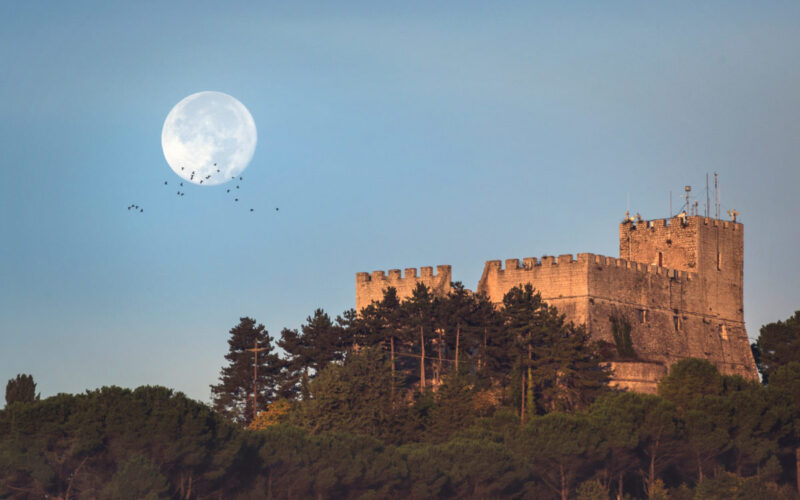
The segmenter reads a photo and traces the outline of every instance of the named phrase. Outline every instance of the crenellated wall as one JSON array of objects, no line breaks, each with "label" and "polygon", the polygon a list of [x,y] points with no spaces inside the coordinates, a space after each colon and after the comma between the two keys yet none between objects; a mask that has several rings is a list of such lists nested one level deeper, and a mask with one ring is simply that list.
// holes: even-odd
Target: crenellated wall
[{"label": "crenellated wall", "polygon": [[360,311],[373,301],[381,301],[384,291],[389,287],[393,287],[397,290],[398,298],[402,300],[411,296],[414,289],[420,282],[432,290],[435,295],[442,296],[450,292],[452,278],[450,265],[438,265],[434,274],[432,267],[421,267],[418,275],[417,268],[406,268],[403,276],[399,269],[388,270],[388,275],[383,271],[375,271],[371,273],[361,272],[356,274],[356,310]]}]

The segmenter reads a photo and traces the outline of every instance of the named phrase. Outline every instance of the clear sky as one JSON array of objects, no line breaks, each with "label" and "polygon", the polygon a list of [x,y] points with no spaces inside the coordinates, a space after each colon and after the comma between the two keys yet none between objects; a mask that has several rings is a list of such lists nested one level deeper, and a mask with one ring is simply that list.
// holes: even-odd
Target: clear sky
[{"label": "clear sky", "polygon": [[[787,317],[800,307],[800,200],[800,2],[393,2],[177,2],[43,2],[0,3],[0,382],[21,372],[33,374],[43,395],[114,385],[161,384],[205,401],[224,361],[228,331],[245,314],[263,322],[274,336],[284,327],[297,327],[319,306],[334,315],[354,306],[354,276],[357,271],[452,264],[454,278],[474,290],[485,260],[584,252],[618,256],[617,226],[627,206],[647,219],[667,217],[671,190],[676,211],[684,184],[691,184],[704,201],[705,173],[720,172],[723,209],[737,208],[745,225],[745,318],[752,339],[762,324]],[[254,116],[260,138],[241,193],[257,209],[251,215],[222,195],[225,188],[188,187],[182,199],[162,182],[178,180],[161,153],[161,127],[170,108],[187,95],[204,90],[224,91],[240,100]],[[146,208],[134,217],[125,208],[135,202]]]}]

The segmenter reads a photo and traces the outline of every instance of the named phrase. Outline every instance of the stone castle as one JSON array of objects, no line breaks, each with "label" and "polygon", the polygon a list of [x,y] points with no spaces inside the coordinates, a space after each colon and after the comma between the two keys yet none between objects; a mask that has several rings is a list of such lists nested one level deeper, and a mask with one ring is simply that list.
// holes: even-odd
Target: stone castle
[{"label": "stone castle", "polygon": [[[584,253],[522,259],[491,260],[486,262],[477,289],[499,307],[505,293],[519,284],[530,284],[541,293],[543,299],[576,324],[585,325],[592,338],[613,343],[612,317],[624,317],[630,327],[630,334],[637,357],[633,360],[611,362],[612,385],[640,392],[655,393],[658,382],[676,361],[689,357],[704,358],[715,364],[722,373],[740,375],[748,379],[757,379],[757,371],[743,319],[743,224],[732,221],[681,214],[673,218],[647,221],[628,217],[619,227],[620,258]],[[451,286],[451,266],[441,264],[434,273],[432,266],[416,269],[380,271],[356,274],[356,307],[358,311],[375,300],[380,300],[386,287],[396,287],[400,299],[409,297],[417,283],[422,282],[436,294],[447,295]]]}]

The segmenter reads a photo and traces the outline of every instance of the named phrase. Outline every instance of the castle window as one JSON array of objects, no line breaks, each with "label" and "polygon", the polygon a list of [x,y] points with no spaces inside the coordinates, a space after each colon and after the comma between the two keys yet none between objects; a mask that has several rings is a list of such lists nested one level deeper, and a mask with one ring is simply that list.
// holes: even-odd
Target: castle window
[{"label": "castle window", "polygon": [[658,252],[658,267],[663,267],[663,254],[662,252]]},{"label": "castle window", "polygon": [[718,249],[717,254],[717,270],[721,270],[722,264],[722,256],[720,251]]},{"label": "castle window", "polygon": [[638,309],[638,315],[640,323],[643,324],[647,323],[647,312],[649,312],[645,309]]},{"label": "castle window", "polygon": [[722,339],[727,340],[728,340],[728,338],[727,329],[725,324],[720,324],[719,332]]},{"label": "castle window", "polygon": [[673,315],[673,321],[674,327],[676,331],[680,331],[682,328],[681,320],[679,316],[675,315],[674,317]]}]

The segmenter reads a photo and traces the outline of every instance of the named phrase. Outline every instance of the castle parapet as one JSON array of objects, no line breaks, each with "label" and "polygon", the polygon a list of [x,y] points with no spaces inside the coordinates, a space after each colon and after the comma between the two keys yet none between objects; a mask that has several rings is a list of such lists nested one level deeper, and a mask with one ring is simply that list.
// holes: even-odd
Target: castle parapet
[{"label": "castle parapet", "polygon": [[438,265],[435,274],[433,267],[427,266],[419,269],[419,274],[417,268],[407,268],[402,272],[398,269],[390,269],[387,274],[384,270],[377,270],[370,273],[362,272],[356,273],[356,309],[359,311],[374,301],[381,301],[385,290],[390,287],[395,287],[400,300],[410,297],[418,282],[430,288],[434,295],[445,295],[450,292],[452,274],[450,265]]}]

